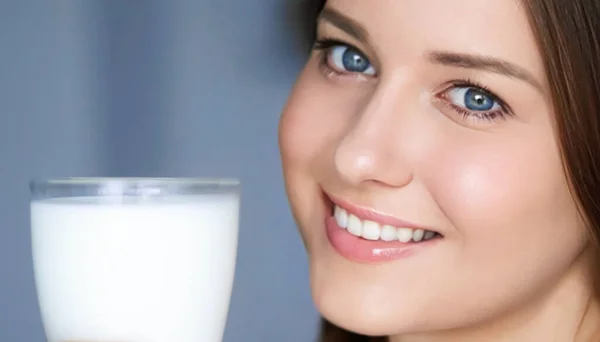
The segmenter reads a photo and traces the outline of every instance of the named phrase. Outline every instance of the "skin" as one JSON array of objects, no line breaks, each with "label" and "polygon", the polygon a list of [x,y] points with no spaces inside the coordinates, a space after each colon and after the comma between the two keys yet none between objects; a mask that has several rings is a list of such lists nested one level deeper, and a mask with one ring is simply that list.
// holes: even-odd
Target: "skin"
[{"label": "skin", "polygon": [[[329,0],[325,11],[347,17],[341,22],[328,13],[319,20],[317,39],[332,38],[355,46],[373,67],[365,73],[348,71],[328,53],[345,46],[312,53],[291,94],[280,121],[280,145],[287,194],[309,257],[311,288],[315,304],[323,316],[338,326],[361,334],[389,336],[392,342],[435,341],[559,341],[586,340],[592,333],[598,305],[592,295],[590,251],[586,230],[570,192],[562,166],[547,83],[539,53],[525,13],[517,1],[495,0],[379,0],[375,3],[361,0]],[[344,199],[349,203],[432,228],[444,236],[440,242],[400,260],[376,264],[353,262],[339,255],[328,242],[324,223],[330,209],[325,193]],[[466,104],[455,81],[466,79],[484,86],[509,108],[504,116],[486,120],[477,112],[465,115],[455,109]],[[493,70],[452,65],[435,58],[440,52],[484,56],[508,62],[520,70],[509,75]],[[350,31],[348,18],[354,22]]]}]

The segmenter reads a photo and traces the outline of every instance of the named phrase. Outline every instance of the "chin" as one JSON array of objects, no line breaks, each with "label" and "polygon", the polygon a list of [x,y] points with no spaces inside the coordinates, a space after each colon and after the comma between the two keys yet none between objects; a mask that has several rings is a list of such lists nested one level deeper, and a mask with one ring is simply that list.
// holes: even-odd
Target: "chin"
[{"label": "chin", "polygon": [[359,300],[348,301],[347,303],[353,305],[357,305],[361,308],[350,310],[328,303],[328,299],[323,299],[316,303],[317,308],[323,317],[333,324],[339,327],[357,334],[369,336],[385,336],[396,335],[415,332],[415,330],[410,328],[411,322],[401,318],[394,314],[389,315],[385,312]]},{"label": "chin", "polygon": [[403,290],[392,286],[384,286],[379,277],[379,282],[366,280],[370,272],[362,272],[360,265],[353,265],[343,260],[334,260],[338,264],[334,266],[329,262],[322,259],[311,259],[311,289],[314,302],[317,309],[323,317],[336,326],[358,334],[370,336],[385,336],[416,332],[424,327],[419,317],[423,317],[423,313],[408,309],[417,307],[420,295],[416,293],[407,293],[403,296],[398,295]]}]

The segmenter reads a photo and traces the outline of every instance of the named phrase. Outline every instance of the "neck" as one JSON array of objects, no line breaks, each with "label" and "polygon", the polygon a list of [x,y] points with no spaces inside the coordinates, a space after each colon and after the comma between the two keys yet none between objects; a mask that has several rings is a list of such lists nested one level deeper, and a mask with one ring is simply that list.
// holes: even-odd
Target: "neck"
[{"label": "neck", "polygon": [[389,342],[477,342],[481,341],[496,342],[516,342],[559,341],[588,342],[599,337],[600,304],[597,299],[594,292],[591,279],[587,270],[591,269],[589,262],[577,262],[562,278],[556,285],[539,295],[528,303],[503,316],[477,325],[453,330],[394,336],[389,337]]}]

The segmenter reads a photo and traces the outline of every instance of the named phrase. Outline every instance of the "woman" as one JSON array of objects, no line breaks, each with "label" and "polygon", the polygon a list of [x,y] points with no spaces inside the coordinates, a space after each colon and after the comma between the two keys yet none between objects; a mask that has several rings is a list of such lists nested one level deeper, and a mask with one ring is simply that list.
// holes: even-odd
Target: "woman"
[{"label": "woman", "polygon": [[600,113],[600,3],[596,0],[426,0],[329,0],[315,3],[318,13],[314,48],[283,112],[280,124],[280,147],[288,197],[309,257],[311,287],[315,303],[325,320],[322,341],[535,341],[597,341],[600,337],[597,327],[600,316],[598,293],[600,218]]}]

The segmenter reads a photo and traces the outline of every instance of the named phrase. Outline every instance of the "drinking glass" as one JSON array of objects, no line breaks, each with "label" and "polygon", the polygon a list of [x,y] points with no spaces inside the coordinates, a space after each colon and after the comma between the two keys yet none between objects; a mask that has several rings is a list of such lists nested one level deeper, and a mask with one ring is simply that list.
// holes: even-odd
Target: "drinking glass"
[{"label": "drinking glass", "polygon": [[240,194],[240,183],[234,179],[120,178],[62,178],[31,181],[31,228],[34,271],[39,304],[45,332],[49,342],[83,341],[105,342],[221,342],[225,327],[233,282],[237,249]]}]

